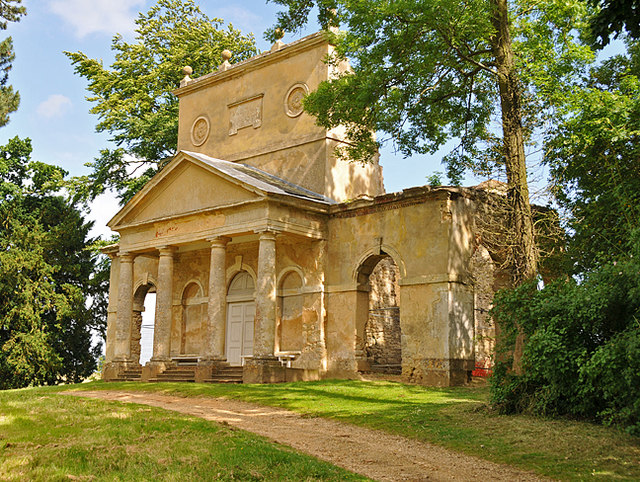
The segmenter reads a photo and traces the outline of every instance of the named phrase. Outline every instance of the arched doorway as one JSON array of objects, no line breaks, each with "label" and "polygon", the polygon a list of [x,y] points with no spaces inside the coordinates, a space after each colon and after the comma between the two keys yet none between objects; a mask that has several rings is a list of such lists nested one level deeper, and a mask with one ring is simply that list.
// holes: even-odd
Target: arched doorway
[{"label": "arched doorway", "polygon": [[359,298],[362,308],[358,310],[356,349],[359,369],[385,373],[400,374],[402,369],[402,356],[400,314],[399,293],[399,270],[392,257],[382,252],[380,254],[369,257],[361,266],[358,272],[358,284],[362,294]]},{"label": "arched doorway", "polygon": [[134,294],[131,333],[131,341],[130,350],[132,360],[143,365],[151,358],[153,349],[153,338],[156,288],[152,283],[148,282],[138,286]]},{"label": "arched doorway", "polygon": [[244,359],[253,355],[255,308],[255,282],[249,273],[241,270],[233,279],[230,284],[227,297],[226,355],[228,363],[232,366],[240,366],[244,364]]}]

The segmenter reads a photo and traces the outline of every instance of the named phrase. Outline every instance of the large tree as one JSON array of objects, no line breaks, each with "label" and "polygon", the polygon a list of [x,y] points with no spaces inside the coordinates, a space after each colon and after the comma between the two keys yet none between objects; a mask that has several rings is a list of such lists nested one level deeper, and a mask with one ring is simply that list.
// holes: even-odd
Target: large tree
[{"label": "large tree", "polygon": [[556,199],[567,215],[570,238],[568,254],[573,272],[583,274],[615,260],[623,259],[640,249],[640,41],[627,41],[627,52],[608,59],[591,71],[587,85],[574,99],[564,121],[553,131],[549,133],[545,162],[550,166]]},{"label": "large tree", "polygon": [[[9,115],[17,110],[20,99],[19,93],[13,90],[12,85],[7,85],[8,79],[8,75],[15,57],[13,50],[12,37],[8,37],[0,42],[0,128],[9,122]],[[24,7],[20,5],[23,0],[0,0],[0,29],[6,30],[8,22],[17,22],[26,11]]]},{"label": "large tree", "polygon": [[[278,16],[277,29],[294,30],[305,24],[313,6],[318,6],[320,24],[327,29],[336,48],[335,62],[348,57],[353,69],[323,84],[304,101],[305,109],[317,117],[319,124],[328,127],[345,125],[353,144],[343,152],[350,159],[367,160],[382,141],[391,140],[403,154],[432,153],[453,137],[460,140],[458,148],[445,158],[450,176],[457,177],[468,167],[477,172],[497,167],[507,174],[511,240],[511,260],[515,283],[537,276],[537,255],[529,196],[525,147],[533,132],[541,127],[570,89],[568,80],[590,57],[590,51],[577,42],[575,31],[581,29],[586,7],[580,1],[478,0],[271,0],[288,8]],[[501,134],[491,123],[500,118]],[[382,139],[375,142],[372,132],[383,133]],[[345,26],[346,31],[339,32],[329,27]]]},{"label": "large tree", "polygon": [[160,0],[146,13],[141,13],[136,21],[136,40],[131,44],[118,35],[114,37],[111,48],[115,53],[115,60],[110,68],[105,68],[100,60],[88,58],[83,52],[65,52],[75,67],[77,73],[88,80],[89,100],[95,104],[91,111],[101,119],[96,128],[98,132],[108,132],[118,148],[104,150],[91,165],[93,173],[78,184],[83,194],[93,197],[110,188],[118,191],[123,202],[129,200],[175,153],[177,143],[178,101],[172,92],[179,84],[184,66],[189,65],[197,75],[204,75],[217,69],[221,62],[221,52],[226,49],[233,51],[233,61],[240,61],[257,54],[252,35],[243,35],[231,25],[224,29],[222,19],[210,18],[199,9],[192,0]]},{"label": "large tree", "polygon": [[92,223],[87,223],[75,206],[57,194],[62,184],[64,172],[61,168],[30,160],[31,144],[29,139],[20,139],[16,137],[0,148],[0,388],[11,388],[63,381],[77,382],[94,371],[99,347],[92,346],[91,330],[104,331],[105,320],[101,297],[95,298],[91,304],[89,297],[98,293],[100,276],[96,277],[97,256],[89,247],[88,232]]},{"label": "large tree", "polygon": [[590,0],[592,4],[598,7],[598,11],[592,18],[590,23],[595,44],[602,47],[609,43],[611,34],[615,39],[625,32],[631,37],[636,39],[640,39],[640,0]]}]

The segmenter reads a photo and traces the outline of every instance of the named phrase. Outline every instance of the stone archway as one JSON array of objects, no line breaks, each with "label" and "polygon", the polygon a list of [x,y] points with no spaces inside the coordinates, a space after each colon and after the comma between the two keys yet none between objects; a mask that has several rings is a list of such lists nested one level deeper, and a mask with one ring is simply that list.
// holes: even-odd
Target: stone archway
[{"label": "stone archway", "polygon": [[[133,303],[133,311],[131,325],[130,349],[131,357],[134,362],[141,363],[142,339],[142,331],[146,328],[150,331],[150,337],[151,345],[153,342],[153,321],[146,323],[152,325],[143,327],[143,312],[145,312],[145,302],[148,294],[156,293],[156,288],[153,283],[149,282],[138,286],[134,292]],[[145,341],[149,337],[145,336]]]},{"label": "stone archway", "polygon": [[392,257],[381,250],[380,254],[372,255],[365,259],[360,266],[357,273],[358,285],[358,292],[356,312],[356,363],[359,371],[374,371],[398,374],[402,371],[402,354],[399,291],[400,270]]}]

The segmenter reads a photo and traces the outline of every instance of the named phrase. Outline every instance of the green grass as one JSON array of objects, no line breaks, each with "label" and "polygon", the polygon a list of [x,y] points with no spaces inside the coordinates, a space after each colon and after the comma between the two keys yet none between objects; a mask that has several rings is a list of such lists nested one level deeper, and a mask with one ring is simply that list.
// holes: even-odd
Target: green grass
[{"label": "green grass", "polygon": [[487,410],[488,389],[484,387],[458,388],[430,388],[383,381],[373,382],[326,380],[327,381],[264,385],[250,385],[110,383],[99,382],[67,387],[67,389],[105,389],[161,392],[189,397],[197,396],[233,398],[290,409],[311,416],[325,417],[430,442],[493,461],[505,463],[563,480],[599,479],[604,480],[640,480],[640,439],[629,436],[614,429],[588,423],[563,420],[553,420],[524,416],[501,416]]},{"label": "green grass", "polygon": [[215,423],[169,411],[135,404],[126,404],[58,395],[52,390],[60,387],[1,391],[0,396],[0,480],[167,480],[171,481],[200,480],[294,480],[369,480],[311,457],[299,454],[286,447],[274,444],[258,436]]}]

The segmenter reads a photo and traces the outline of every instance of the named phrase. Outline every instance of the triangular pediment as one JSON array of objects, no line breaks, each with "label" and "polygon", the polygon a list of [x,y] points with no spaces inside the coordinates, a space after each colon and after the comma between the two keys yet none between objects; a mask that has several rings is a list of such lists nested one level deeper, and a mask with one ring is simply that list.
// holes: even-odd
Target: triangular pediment
[{"label": "triangular pediment", "polygon": [[113,228],[125,225],[138,224],[213,208],[227,206],[255,199],[264,195],[260,191],[242,183],[206,164],[181,152],[133,198],[108,224]]}]

